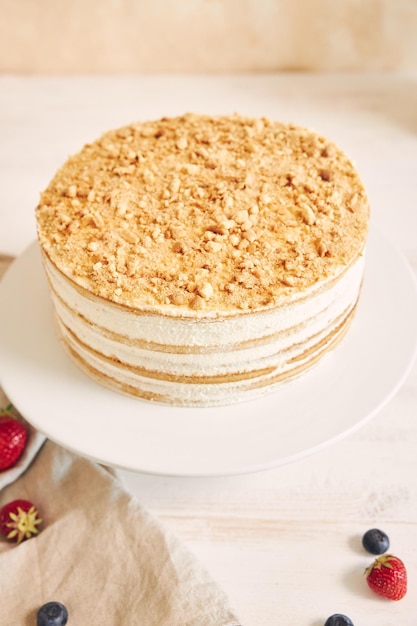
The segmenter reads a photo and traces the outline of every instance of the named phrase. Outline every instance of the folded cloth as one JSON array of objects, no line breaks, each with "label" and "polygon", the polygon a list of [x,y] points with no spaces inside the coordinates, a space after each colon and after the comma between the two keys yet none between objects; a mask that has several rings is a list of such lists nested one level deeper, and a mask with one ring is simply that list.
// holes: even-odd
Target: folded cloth
[{"label": "folded cloth", "polygon": [[[69,613],[68,625],[85,626],[239,626],[237,617],[229,605],[228,599],[204,568],[185,546],[127,492],[112,470],[76,455],[49,441],[29,426],[28,447],[17,466],[3,474],[0,486],[0,507],[15,499],[27,499],[35,504],[43,521],[41,533],[17,545],[0,538],[0,626],[35,626],[37,610],[46,602],[57,601],[65,604]],[[12,259],[0,255],[0,275]],[[0,389],[0,407],[7,403]]]},{"label": "folded cloth", "polygon": [[82,626],[238,626],[238,620],[230,607],[227,597],[188,549],[130,495],[111,470],[74,454],[48,440],[31,465],[18,479],[0,492],[0,507],[14,499],[28,499],[36,505],[43,520],[41,533],[17,545],[0,539],[0,587],[1,593],[0,626],[35,626],[37,609],[46,602],[57,601],[65,604],[69,613],[68,625]]}]

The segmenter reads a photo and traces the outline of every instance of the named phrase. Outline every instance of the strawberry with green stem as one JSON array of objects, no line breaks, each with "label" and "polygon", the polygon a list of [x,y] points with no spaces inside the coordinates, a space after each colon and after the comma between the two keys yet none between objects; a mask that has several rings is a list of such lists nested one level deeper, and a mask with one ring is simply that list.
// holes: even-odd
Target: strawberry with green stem
[{"label": "strawberry with green stem", "polygon": [[407,591],[407,572],[404,564],[399,558],[392,555],[382,555],[375,560],[365,571],[367,583],[371,590],[385,598],[393,600],[399,600],[403,598]]}]

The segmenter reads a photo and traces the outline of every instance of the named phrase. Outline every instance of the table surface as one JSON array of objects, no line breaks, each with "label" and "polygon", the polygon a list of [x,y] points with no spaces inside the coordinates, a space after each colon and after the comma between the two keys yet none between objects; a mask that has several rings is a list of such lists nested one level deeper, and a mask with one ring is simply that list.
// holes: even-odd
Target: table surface
[{"label": "table surface", "polygon": [[[417,368],[415,363],[403,386],[374,419],[344,439],[303,460],[260,473],[220,478],[185,478],[145,475],[119,471],[127,488],[185,542],[227,592],[244,625],[320,626],[332,612],[348,613],[357,626],[415,625],[417,606]],[[230,76],[0,77],[0,268],[7,264],[7,255],[19,255],[35,238],[34,205],[58,166],[71,154],[106,130],[137,120],[192,111],[262,115],[311,127],[335,140],[351,156],[360,171],[370,197],[373,223],[401,250],[417,274],[417,74],[326,75],[272,74]],[[361,548],[361,536],[369,527],[383,528],[391,538],[391,552],[404,559],[409,571],[409,594],[400,602],[389,602],[370,593],[362,572],[373,559]]]}]

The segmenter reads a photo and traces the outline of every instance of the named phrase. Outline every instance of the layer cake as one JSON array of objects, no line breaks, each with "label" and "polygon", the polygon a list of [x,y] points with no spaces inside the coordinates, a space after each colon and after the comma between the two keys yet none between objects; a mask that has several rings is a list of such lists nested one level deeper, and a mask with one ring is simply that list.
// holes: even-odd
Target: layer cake
[{"label": "layer cake", "polygon": [[151,401],[188,406],[216,406],[254,398],[307,371],[339,343],[352,321],[362,284],[369,215],[368,198],[358,174],[349,158],[331,141],[307,129],[260,117],[187,115],[137,123],[108,132],[68,159],[42,194],[36,212],[38,236],[53,301],[59,335],[70,356],[88,374],[107,387]]}]

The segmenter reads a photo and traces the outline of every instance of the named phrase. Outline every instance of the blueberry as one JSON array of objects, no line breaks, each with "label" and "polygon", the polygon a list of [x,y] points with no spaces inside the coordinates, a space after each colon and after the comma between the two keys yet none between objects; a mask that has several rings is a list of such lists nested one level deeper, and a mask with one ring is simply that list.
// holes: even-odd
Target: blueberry
[{"label": "blueberry", "polygon": [[66,607],[62,604],[58,602],[49,602],[42,606],[39,610],[37,614],[37,626],[63,626],[67,623],[68,617],[68,613]]},{"label": "blueberry", "polygon": [[353,626],[353,623],[350,618],[345,615],[341,614],[332,614],[326,621],[324,626]]},{"label": "blueberry", "polygon": [[365,550],[372,554],[376,555],[380,555],[386,552],[389,548],[390,544],[388,536],[383,531],[374,528],[367,531],[364,535],[362,539],[362,544]]}]

